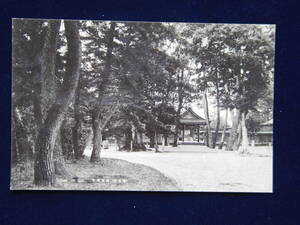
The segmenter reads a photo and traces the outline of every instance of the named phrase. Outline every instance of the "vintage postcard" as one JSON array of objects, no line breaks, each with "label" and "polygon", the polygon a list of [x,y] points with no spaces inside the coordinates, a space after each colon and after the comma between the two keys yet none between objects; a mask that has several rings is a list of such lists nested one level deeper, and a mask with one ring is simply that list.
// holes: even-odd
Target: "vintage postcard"
[{"label": "vintage postcard", "polygon": [[83,190],[217,192],[273,192],[273,91],[275,43],[275,25],[257,24],[214,24],[158,22],[132,22],[76,20],[12,19],[12,103],[11,190]]}]

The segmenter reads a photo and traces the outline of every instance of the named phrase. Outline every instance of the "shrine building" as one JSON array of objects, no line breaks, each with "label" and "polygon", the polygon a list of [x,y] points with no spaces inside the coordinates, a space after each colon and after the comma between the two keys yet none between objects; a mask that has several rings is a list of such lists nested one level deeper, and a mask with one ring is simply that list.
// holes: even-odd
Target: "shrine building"
[{"label": "shrine building", "polygon": [[204,138],[206,131],[205,127],[206,123],[205,119],[200,116],[196,113],[190,108],[188,108],[180,117],[179,121],[180,123],[180,128],[179,141],[184,142],[193,142],[204,143]]}]

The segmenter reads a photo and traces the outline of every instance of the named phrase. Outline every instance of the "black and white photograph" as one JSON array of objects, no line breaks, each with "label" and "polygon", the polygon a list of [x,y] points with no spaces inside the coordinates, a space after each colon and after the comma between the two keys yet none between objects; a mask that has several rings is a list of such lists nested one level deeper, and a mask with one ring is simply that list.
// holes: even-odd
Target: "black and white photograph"
[{"label": "black and white photograph", "polygon": [[145,191],[178,192],[240,192],[273,193],[273,108],[275,41],[275,24],[197,23],[125,21],[26,19],[13,18],[12,23],[12,97],[11,120],[11,190],[69,190],[92,191]]}]

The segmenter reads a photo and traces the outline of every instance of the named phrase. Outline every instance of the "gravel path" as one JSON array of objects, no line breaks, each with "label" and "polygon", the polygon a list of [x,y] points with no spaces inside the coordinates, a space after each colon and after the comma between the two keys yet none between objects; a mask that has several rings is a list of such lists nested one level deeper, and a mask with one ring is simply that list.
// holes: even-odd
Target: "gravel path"
[{"label": "gravel path", "polygon": [[184,191],[237,192],[272,192],[272,158],[270,154],[271,150],[269,147],[261,148],[255,148],[252,155],[244,156],[237,155],[235,152],[229,152],[217,150],[210,150],[203,146],[186,146],[182,145],[178,148],[166,147],[164,153],[155,153],[150,151],[146,152],[119,152],[113,149],[105,150],[102,151],[102,157],[122,159],[126,160],[130,162],[139,163],[155,168],[171,178],[175,179]]}]

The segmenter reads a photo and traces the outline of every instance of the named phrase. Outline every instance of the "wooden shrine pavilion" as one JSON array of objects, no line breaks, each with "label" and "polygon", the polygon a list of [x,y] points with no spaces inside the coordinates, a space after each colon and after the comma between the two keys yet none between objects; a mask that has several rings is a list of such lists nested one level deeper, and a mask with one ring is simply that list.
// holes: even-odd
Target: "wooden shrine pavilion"
[{"label": "wooden shrine pavilion", "polygon": [[179,141],[186,142],[203,142],[204,140],[204,136],[206,123],[205,119],[200,116],[196,113],[190,108],[188,108],[181,116],[179,120],[181,126],[179,138]]}]

